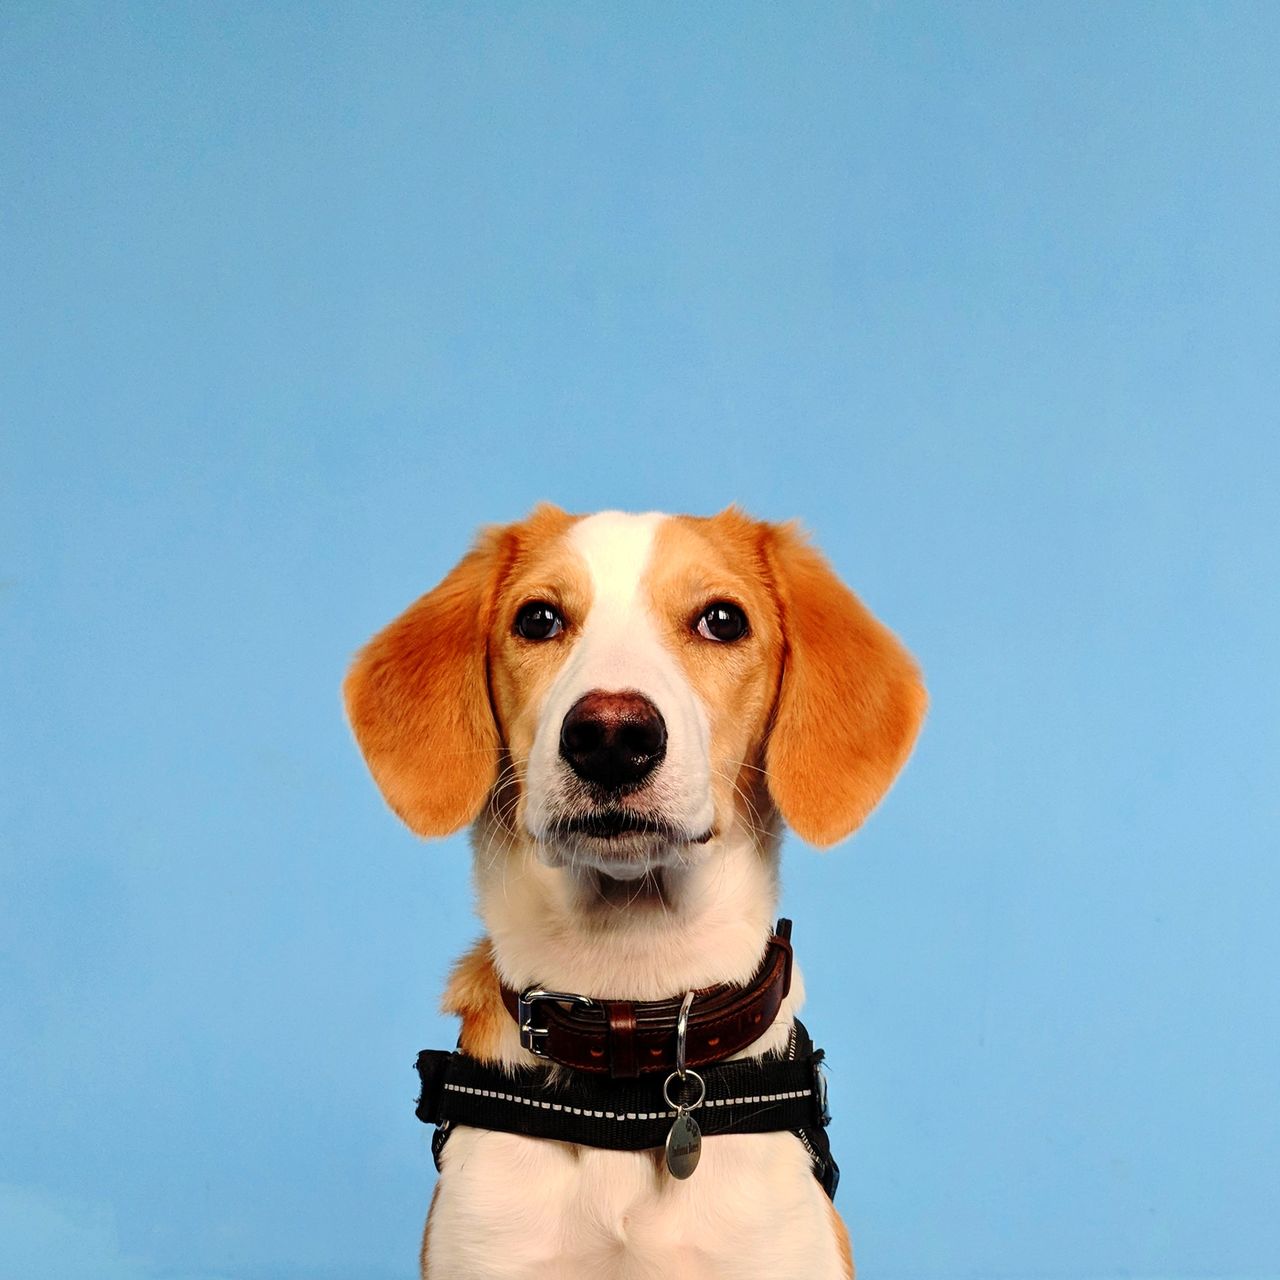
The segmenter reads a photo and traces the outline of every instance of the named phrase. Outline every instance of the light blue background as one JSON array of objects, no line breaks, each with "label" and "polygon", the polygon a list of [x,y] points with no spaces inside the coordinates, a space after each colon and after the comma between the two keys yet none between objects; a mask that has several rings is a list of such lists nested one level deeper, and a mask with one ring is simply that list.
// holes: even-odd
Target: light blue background
[{"label": "light blue background", "polygon": [[1280,1275],[1277,791],[1280,323],[1280,9],[1271,4],[302,6],[14,3],[0,13],[3,881],[0,891],[0,1275],[7,1280],[281,1280],[410,1277],[432,1178],[426,1132],[412,1117],[414,1052],[454,1035],[433,1011],[448,962],[474,935],[462,838],[427,848],[398,826],[377,797],[341,720],[337,686],[354,647],[448,569],[480,522],[513,518],[544,497],[570,507],[712,511],[735,499],[765,518],[802,516],[844,575],[922,659],[934,705],[918,754],[884,806],[851,845],[825,858],[792,842],[784,871],[816,1029],[831,1054],[841,1194],[864,1280]]}]

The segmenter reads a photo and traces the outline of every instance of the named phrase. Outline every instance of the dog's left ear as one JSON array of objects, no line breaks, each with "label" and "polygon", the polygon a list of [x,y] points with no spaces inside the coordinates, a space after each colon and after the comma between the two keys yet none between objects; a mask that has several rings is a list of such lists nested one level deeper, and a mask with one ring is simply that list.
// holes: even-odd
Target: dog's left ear
[{"label": "dog's left ear", "polygon": [[343,689],[348,718],[372,774],[391,808],[419,835],[445,836],[475,820],[495,780],[500,741],[489,698],[487,667],[487,631],[504,556],[505,527],[484,531],[474,547],[436,588],[419,599],[361,649],[345,681]]},{"label": "dog's left ear", "polygon": [[847,837],[859,826],[883,796],[909,756],[924,717],[927,698],[916,663],[894,635],[869,612],[793,525],[766,526],[764,545],[778,599],[785,646],[781,684],[766,750],[768,788],[785,821],[805,840],[825,847]]}]

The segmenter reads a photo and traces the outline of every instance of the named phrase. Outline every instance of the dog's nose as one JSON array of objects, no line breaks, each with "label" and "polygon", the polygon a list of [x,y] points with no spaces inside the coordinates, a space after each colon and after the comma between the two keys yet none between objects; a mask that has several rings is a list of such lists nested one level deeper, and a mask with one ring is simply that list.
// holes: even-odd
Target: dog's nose
[{"label": "dog's nose", "polygon": [[657,708],[646,696],[636,691],[607,692],[596,690],[581,697],[564,717],[560,739],[560,753],[579,777],[612,791],[624,791],[638,786],[665,756],[667,736],[665,723]]}]

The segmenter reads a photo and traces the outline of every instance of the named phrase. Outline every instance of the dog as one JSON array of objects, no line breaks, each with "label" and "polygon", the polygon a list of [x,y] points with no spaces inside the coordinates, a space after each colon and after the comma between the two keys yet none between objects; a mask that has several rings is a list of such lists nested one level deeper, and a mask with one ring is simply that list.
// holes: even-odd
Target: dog
[{"label": "dog", "polygon": [[348,719],[374,779],[392,810],[418,835],[440,837],[470,825],[478,912],[488,933],[452,970],[442,1007],[461,1019],[458,1052],[419,1059],[440,1173],[424,1233],[420,1267],[426,1280],[509,1278],[852,1278],[849,1235],[823,1186],[817,1076],[794,1051],[804,987],[783,927],[774,928],[782,827],[823,848],[852,834],[883,796],[911,754],[928,702],[917,665],[895,636],[866,609],[795,525],[758,521],[732,507],[710,518],[610,512],[578,517],[545,503],[520,522],[485,529],[458,566],[359,651],[343,687]]}]

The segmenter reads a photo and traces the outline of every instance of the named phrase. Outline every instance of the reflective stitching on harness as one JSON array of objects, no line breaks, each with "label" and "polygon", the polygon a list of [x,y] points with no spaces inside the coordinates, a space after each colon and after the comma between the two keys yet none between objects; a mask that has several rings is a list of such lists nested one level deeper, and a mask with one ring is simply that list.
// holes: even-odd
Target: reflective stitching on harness
[{"label": "reflective stitching on harness", "polygon": [[[522,1104],[533,1108],[552,1109],[586,1117],[611,1119],[618,1121],[644,1121],[655,1120],[677,1114],[675,1110],[641,1113],[622,1113],[578,1108],[566,1104],[552,1103],[509,1093],[446,1082],[443,1089],[451,1091]],[[770,1094],[721,1099],[707,1099],[706,1107],[722,1107],[788,1100],[812,1096],[814,1091],[807,1089]]]}]

